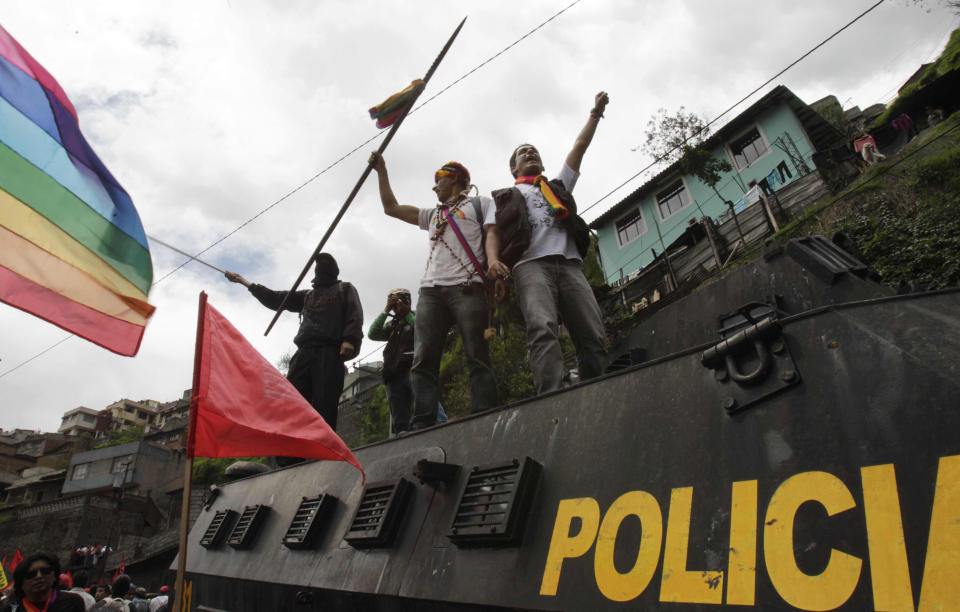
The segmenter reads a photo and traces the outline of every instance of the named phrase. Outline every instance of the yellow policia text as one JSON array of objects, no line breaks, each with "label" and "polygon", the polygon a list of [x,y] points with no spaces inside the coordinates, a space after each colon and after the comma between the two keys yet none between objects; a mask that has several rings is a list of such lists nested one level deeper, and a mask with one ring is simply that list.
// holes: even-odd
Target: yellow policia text
[{"label": "yellow policia text", "polygon": [[[940,458],[939,462],[920,592],[919,607],[915,609],[895,474],[892,463],[860,468],[867,547],[867,560],[831,548],[826,566],[818,575],[807,575],[797,564],[794,539],[794,521],[801,504],[819,504],[829,517],[858,506],[849,488],[836,476],[819,470],[796,474],[779,485],[770,499],[758,534],[758,485],[756,480],[732,482],[729,551],[726,570],[687,570],[693,487],[672,489],[665,527],[659,503],[648,491],[624,492],[603,514],[596,499],[588,497],[560,500],[540,588],[541,596],[556,596],[560,584],[564,561],[584,556],[592,549],[596,587],[607,600],[625,602],[638,598],[650,585],[663,555],[659,602],[755,606],[758,536],[762,535],[763,556],[767,578],[785,603],[802,610],[831,610],[844,604],[852,595],[863,575],[869,576],[875,610],[946,610],[960,602],[960,582],[954,574],[960,563],[960,455]],[[641,520],[640,544],[633,567],[623,573],[614,566],[614,550],[621,523],[630,515]]]}]

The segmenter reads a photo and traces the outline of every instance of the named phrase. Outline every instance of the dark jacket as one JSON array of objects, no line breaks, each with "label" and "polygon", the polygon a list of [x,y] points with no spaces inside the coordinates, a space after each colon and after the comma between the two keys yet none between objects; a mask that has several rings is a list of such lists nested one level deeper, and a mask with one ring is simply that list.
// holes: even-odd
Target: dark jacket
[{"label": "dark jacket", "polygon": [[[294,341],[297,346],[310,346],[339,345],[344,341],[351,342],[358,354],[363,336],[362,329],[363,316],[361,303],[357,292],[353,285],[347,282],[340,281],[330,286],[298,291],[290,297],[283,309],[301,314],[301,324]],[[276,311],[289,291],[275,291],[258,284],[250,284],[249,292],[266,307]]]},{"label": "dark jacket", "polygon": [[[58,590],[56,598],[49,606],[46,612],[84,612],[85,606],[83,599],[79,595],[72,593]],[[12,611],[21,612],[25,611],[26,607],[19,602],[10,605],[0,606],[0,612]]]},{"label": "dark jacket", "polygon": [[[496,206],[495,217],[500,239],[500,260],[509,267],[513,267],[529,247],[531,236],[531,231],[525,198],[516,186],[493,191],[492,196]],[[558,178],[547,181],[552,191],[569,211],[569,216],[560,222],[560,226],[570,232],[581,257],[585,256],[590,244],[589,230],[586,223],[577,213],[577,206],[573,197]]]},{"label": "dark jacket", "polygon": [[388,381],[396,375],[408,371],[412,365],[414,341],[415,313],[411,310],[403,320],[394,317],[388,322],[386,321],[387,315],[382,313],[375,319],[368,330],[368,337],[372,340],[387,341],[383,354],[383,368],[382,373],[384,380]]}]

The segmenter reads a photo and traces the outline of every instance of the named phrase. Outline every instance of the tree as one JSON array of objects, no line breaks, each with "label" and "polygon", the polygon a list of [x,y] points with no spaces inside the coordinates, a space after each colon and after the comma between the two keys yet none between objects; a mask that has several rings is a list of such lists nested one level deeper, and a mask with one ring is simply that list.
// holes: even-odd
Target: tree
[{"label": "tree", "polygon": [[371,398],[361,410],[361,430],[359,444],[362,445],[386,439],[390,433],[391,419],[385,385],[381,384],[373,390]]},{"label": "tree", "polygon": [[290,365],[294,352],[293,350],[289,350],[283,354],[275,365],[279,371],[285,375],[288,374]]},{"label": "tree", "polygon": [[139,425],[121,429],[113,429],[105,432],[105,440],[94,447],[98,449],[125,444],[142,440],[144,433],[144,426]]},{"label": "tree", "polygon": [[266,463],[266,457],[242,457],[210,458],[198,457],[194,459],[192,471],[193,483],[196,485],[202,485],[213,484],[221,482],[225,479],[225,472],[228,467],[233,464],[240,461],[245,461],[257,463]]},{"label": "tree", "polygon": [[732,202],[724,198],[719,192],[717,186],[723,174],[731,172],[733,168],[728,159],[716,157],[703,146],[709,135],[709,127],[704,119],[694,113],[686,113],[682,105],[674,115],[669,115],[663,107],[648,121],[643,149],[655,158],[658,163],[669,164],[677,162],[682,173],[694,176],[713,190],[717,197],[729,207],[737,228],[741,241],[745,245],[745,239]]}]

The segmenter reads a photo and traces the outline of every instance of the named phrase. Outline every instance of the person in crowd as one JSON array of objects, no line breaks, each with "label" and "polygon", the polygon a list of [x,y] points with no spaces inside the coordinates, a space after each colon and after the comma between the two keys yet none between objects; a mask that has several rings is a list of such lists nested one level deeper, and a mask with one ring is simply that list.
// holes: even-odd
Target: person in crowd
[{"label": "person in crowd", "polygon": [[61,591],[54,588],[61,571],[59,560],[55,556],[40,552],[31,555],[20,561],[13,573],[14,593],[13,602],[6,604],[3,609],[13,612],[81,612],[85,610],[83,600],[77,595],[68,591]]},{"label": "person in crowd", "polygon": [[170,608],[169,591],[169,587],[165,585],[160,587],[160,590],[158,594],[149,601],[150,612],[165,612]]},{"label": "person in crowd", "polygon": [[129,612],[149,612],[149,604],[147,597],[146,589],[143,587],[138,587],[133,591],[132,598],[128,604]]},{"label": "person in crowd", "polygon": [[95,598],[85,590],[88,583],[88,574],[86,570],[81,569],[72,575],[72,587],[68,589],[70,592],[75,593],[82,598],[86,610],[90,610],[96,602]]},{"label": "person in crowd", "polygon": [[508,272],[498,259],[499,243],[491,199],[484,197],[470,197],[471,186],[469,171],[459,162],[449,162],[434,173],[434,189],[439,205],[429,208],[400,204],[391,187],[385,161],[380,152],[373,152],[369,161],[377,172],[380,198],[385,214],[417,226],[428,233],[430,249],[419,291],[414,337],[414,355],[410,375],[415,404],[409,428],[415,431],[438,423],[439,388],[438,377],[444,342],[451,327],[455,324],[461,333],[471,381],[471,412],[478,412],[498,405],[496,384],[484,333],[489,318],[484,279],[488,273],[494,275]]},{"label": "person in crowd", "polygon": [[[589,379],[603,373],[607,362],[606,339],[601,310],[582,270],[582,262],[590,243],[589,230],[578,214],[572,192],[579,176],[581,162],[609,100],[606,92],[596,94],[586,125],[581,130],[556,179],[547,180],[539,151],[531,144],[521,144],[510,155],[509,166],[515,180],[514,186],[494,191],[492,195],[496,205],[496,220],[501,240],[500,260],[511,268],[520,308],[525,319],[532,371],[537,392],[543,393],[560,389],[564,364],[559,338],[559,326],[562,322],[569,332],[576,348],[581,379]],[[498,297],[504,296],[505,286],[502,278],[497,284]]]},{"label": "person in crowd", "polygon": [[[343,362],[357,356],[361,344],[363,316],[361,303],[357,291],[351,283],[338,280],[339,268],[333,256],[327,253],[317,255],[312,289],[296,291],[283,308],[301,314],[300,328],[294,339],[297,350],[290,362],[287,378],[323,418],[332,429],[336,430],[340,395],[343,387],[345,369]],[[279,308],[288,292],[272,290],[258,284],[251,283],[237,273],[228,271],[224,274],[229,281],[244,285],[261,304],[273,310]]]},{"label": "person in crowd", "polygon": [[126,597],[131,587],[131,580],[129,576],[125,574],[120,574],[112,583],[110,587],[110,594],[102,598],[98,603],[99,609],[115,612],[129,612],[129,605]]},{"label": "person in crowd", "polygon": [[868,142],[863,144],[861,151],[861,155],[868,166],[873,165],[881,161],[886,159],[886,156],[880,153],[872,143]]},{"label": "person in crowd", "polygon": [[941,109],[928,106],[925,109],[928,127],[935,127],[944,120],[944,111]]},{"label": "person in crowd", "polygon": [[111,595],[110,586],[105,584],[99,584],[94,587],[92,593],[96,604],[100,602]]}]

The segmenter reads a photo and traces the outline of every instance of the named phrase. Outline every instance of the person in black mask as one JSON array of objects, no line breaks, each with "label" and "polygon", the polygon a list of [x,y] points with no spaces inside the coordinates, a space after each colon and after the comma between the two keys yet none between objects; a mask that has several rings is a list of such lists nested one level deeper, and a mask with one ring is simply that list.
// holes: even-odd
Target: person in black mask
[{"label": "person in black mask", "polygon": [[[362,338],[363,313],[357,290],[348,282],[338,281],[339,269],[334,257],[327,253],[321,253],[317,256],[312,290],[298,290],[285,304],[284,309],[300,313],[301,325],[294,339],[297,349],[290,362],[287,378],[335,431],[337,426],[338,404],[343,387],[345,369],[342,363],[358,355]],[[243,284],[260,303],[273,310],[278,309],[288,291],[275,291],[258,284],[251,283],[237,273],[226,271],[224,276],[232,282]]]}]

